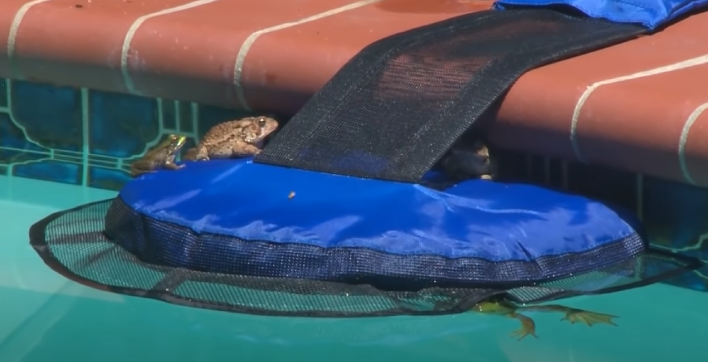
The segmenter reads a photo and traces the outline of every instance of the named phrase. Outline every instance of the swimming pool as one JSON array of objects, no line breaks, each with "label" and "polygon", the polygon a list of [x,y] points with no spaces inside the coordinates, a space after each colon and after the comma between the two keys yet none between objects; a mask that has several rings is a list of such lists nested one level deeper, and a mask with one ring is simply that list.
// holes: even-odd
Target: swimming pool
[{"label": "swimming pool", "polygon": [[115,192],[22,178],[0,176],[0,215],[5,226],[0,244],[0,361],[5,362],[187,361],[362,361],[465,361],[469,362],[538,361],[600,362],[629,361],[708,360],[708,349],[703,345],[708,324],[708,294],[662,284],[601,296],[574,298],[560,302],[569,306],[618,315],[617,327],[599,325],[591,328],[559,321],[562,316],[555,314],[529,313],[536,319],[538,339],[528,337],[519,343],[508,335],[518,327],[515,320],[486,315],[470,314],[435,317],[396,317],[349,319],[317,319],[250,316],[182,307],[155,301],[102,292],[71,282],[48,268],[30,247],[27,234],[32,223],[55,211],[114,196]]}]

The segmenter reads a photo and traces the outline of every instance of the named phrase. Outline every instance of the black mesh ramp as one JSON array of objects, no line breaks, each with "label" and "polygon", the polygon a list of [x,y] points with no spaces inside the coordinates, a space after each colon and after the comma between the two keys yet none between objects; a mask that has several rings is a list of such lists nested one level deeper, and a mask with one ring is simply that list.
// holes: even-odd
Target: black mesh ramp
[{"label": "black mesh ramp", "polygon": [[254,160],[258,162],[338,174],[416,183],[438,161],[457,139],[500,99],[522,74],[534,68],[628,40],[648,31],[643,27],[565,14],[551,9],[519,9],[504,11],[485,11],[458,17],[391,36],[368,46],[343,67],[284,127]]}]

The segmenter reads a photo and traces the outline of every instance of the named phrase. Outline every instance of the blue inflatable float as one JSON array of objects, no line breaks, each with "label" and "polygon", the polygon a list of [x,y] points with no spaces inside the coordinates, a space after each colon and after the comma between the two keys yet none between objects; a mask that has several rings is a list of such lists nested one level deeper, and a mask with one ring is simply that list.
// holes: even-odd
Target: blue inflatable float
[{"label": "blue inflatable float", "polygon": [[376,286],[417,284],[411,287],[527,284],[589,271],[630,259],[644,250],[644,244],[635,228],[636,222],[596,201],[525,184],[509,184],[477,180],[466,181],[445,190],[434,190],[421,185],[362,179],[253,163],[249,160],[191,162],[179,172],[159,172],[142,176],[124,187],[106,217],[106,231],[112,239],[145,262],[206,272],[281,278],[295,278],[345,282],[365,282]]}]

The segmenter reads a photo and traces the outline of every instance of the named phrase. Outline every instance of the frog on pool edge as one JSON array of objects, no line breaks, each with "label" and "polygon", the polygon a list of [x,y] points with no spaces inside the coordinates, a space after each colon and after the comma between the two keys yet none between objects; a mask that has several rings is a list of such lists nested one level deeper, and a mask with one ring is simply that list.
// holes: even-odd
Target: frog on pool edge
[{"label": "frog on pool edge", "polygon": [[179,151],[184,145],[187,137],[178,135],[170,134],[168,137],[155,147],[147,152],[144,156],[130,165],[130,172],[132,177],[136,177],[142,174],[152,172],[158,169],[163,168],[174,170],[181,169],[185,165],[175,165],[174,160]]}]

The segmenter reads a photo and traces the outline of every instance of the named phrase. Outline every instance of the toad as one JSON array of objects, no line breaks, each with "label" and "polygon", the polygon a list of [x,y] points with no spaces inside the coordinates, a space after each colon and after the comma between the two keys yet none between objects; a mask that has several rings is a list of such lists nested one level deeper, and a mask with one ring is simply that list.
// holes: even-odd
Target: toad
[{"label": "toad", "polygon": [[236,158],[256,155],[261,152],[264,139],[278,128],[278,124],[276,120],[263,116],[257,117],[249,117],[238,120],[224,122],[216,125],[209,130],[195,148],[189,149],[183,159],[201,161],[213,159]]},{"label": "toad", "polygon": [[494,175],[492,162],[491,162],[489,150],[483,140],[479,139],[475,139],[468,143],[459,146],[453,147],[441,161],[440,163],[443,173],[453,180],[457,182],[467,179],[481,179],[492,180]]},{"label": "toad", "polygon": [[132,163],[130,167],[130,172],[132,177],[136,177],[142,174],[155,171],[162,168],[172,170],[176,170],[185,166],[183,165],[177,165],[173,162],[179,150],[184,146],[186,140],[185,136],[170,134],[168,137],[155,147],[151,149],[143,156],[138,160]]}]

